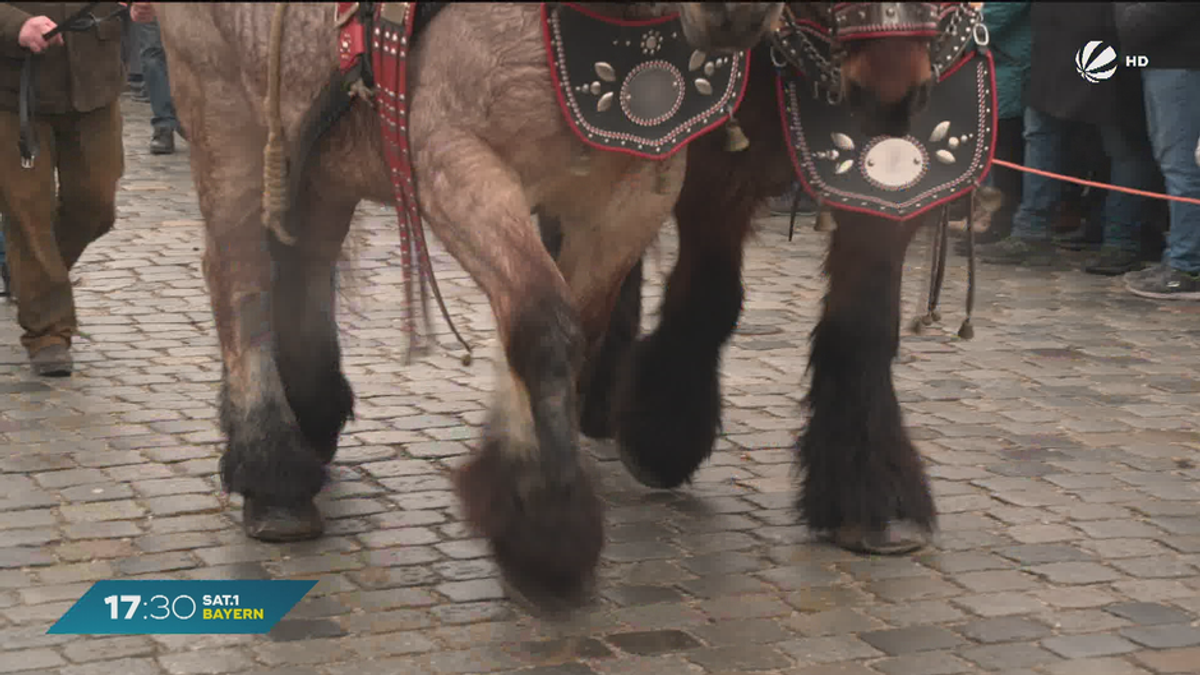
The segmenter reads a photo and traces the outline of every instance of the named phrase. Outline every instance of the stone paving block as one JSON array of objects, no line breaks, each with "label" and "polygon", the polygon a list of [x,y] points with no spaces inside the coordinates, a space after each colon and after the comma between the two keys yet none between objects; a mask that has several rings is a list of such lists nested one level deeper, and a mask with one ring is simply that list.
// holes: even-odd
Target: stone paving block
[{"label": "stone paving block", "polygon": [[1176,608],[1157,603],[1141,602],[1121,603],[1108,606],[1103,609],[1109,613],[1129,620],[1140,625],[1153,625],[1179,623],[1191,620],[1191,615]]},{"label": "stone paving block", "polygon": [[1048,638],[1042,641],[1042,645],[1047,649],[1066,658],[1074,659],[1107,656],[1132,652],[1137,650],[1137,645],[1116,635],[1102,634],[1063,636]]},{"label": "stone paving block", "polygon": [[951,675],[959,673],[970,673],[976,670],[975,666],[948,652],[940,651],[931,651],[912,654],[879,660],[872,663],[871,668],[887,675]]},{"label": "stone paving block", "polygon": [[1055,664],[1045,669],[1046,675],[1074,675],[1081,672],[1090,675],[1145,675],[1150,672],[1127,661],[1116,657],[1104,657],[1100,658],[1078,659]]},{"label": "stone paving block", "polygon": [[1179,648],[1200,645],[1200,628],[1189,624],[1159,624],[1161,625],[1132,627],[1121,630],[1120,635],[1138,644],[1155,649]]},{"label": "stone paving block", "polygon": [[963,644],[964,640],[958,635],[942,628],[929,626],[918,626],[891,630],[875,631],[863,633],[859,636],[863,641],[889,655],[898,655],[924,651],[949,649]]},{"label": "stone paving block", "polygon": [[1156,652],[1142,652],[1135,655],[1134,659],[1140,663],[1147,666],[1155,673],[1172,674],[1195,673],[1196,663],[1200,663],[1200,648],[1193,647],[1181,649],[1173,649]]}]

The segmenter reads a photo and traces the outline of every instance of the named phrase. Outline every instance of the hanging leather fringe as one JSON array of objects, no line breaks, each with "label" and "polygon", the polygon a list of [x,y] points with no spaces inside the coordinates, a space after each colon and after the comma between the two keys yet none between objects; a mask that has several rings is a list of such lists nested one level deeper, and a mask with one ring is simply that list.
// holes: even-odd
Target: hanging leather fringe
[{"label": "hanging leather fringe", "polygon": [[914,333],[920,334],[924,328],[940,321],[940,313],[937,309],[944,280],[946,253],[948,246],[948,233],[949,205],[942,207],[931,244],[930,277],[925,314],[913,320],[911,328]]},{"label": "hanging leather fringe", "polygon": [[296,239],[283,228],[283,217],[287,204],[287,162],[284,151],[284,143],[281,113],[281,59],[283,26],[287,2],[276,2],[270,28],[268,61],[268,90],[265,104],[268,124],[268,138],[264,148],[263,207],[263,225],[282,243],[289,246],[296,244]]}]

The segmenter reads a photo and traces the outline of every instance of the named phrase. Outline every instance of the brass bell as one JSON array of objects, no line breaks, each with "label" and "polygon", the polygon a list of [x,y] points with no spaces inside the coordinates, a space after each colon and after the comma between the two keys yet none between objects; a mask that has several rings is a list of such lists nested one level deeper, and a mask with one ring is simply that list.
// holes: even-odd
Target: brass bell
[{"label": "brass bell", "polygon": [[726,145],[725,149],[729,152],[739,152],[744,150],[749,147],[750,142],[742,130],[735,117],[731,115],[725,127],[727,135]]},{"label": "brass bell", "polygon": [[821,206],[814,224],[814,230],[818,232],[831,232],[836,230],[837,226],[835,218],[831,209]]}]

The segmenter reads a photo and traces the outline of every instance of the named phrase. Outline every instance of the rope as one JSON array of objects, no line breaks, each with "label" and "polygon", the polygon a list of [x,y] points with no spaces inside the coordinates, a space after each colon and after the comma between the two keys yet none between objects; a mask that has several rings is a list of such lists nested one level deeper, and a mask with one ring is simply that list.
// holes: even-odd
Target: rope
[{"label": "rope", "polygon": [[1027,167],[998,159],[993,159],[993,164],[1015,170],[1073,183],[1085,186],[1117,191],[1144,197],[1200,205],[1200,199],[1196,198],[1177,196],[1146,191],[1099,182],[1086,180],[1042,170]]},{"label": "rope", "polygon": [[284,150],[281,110],[281,60],[283,27],[287,2],[277,2],[274,8],[270,31],[268,61],[268,91],[265,104],[268,121],[268,138],[264,148],[263,191],[263,225],[285,245],[294,245],[297,239],[285,231],[282,224],[287,202],[287,166]]}]

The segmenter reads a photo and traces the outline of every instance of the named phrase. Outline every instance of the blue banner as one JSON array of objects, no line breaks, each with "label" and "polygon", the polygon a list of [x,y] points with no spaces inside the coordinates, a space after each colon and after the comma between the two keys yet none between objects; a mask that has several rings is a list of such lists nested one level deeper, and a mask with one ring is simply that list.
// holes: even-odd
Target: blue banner
[{"label": "blue banner", "polygon": [[219,580],[197,581],[155,580],[110,580],[95,583],[49,630],[48,634],[133,635],[164,634],[266,634],[316,585],[317,581],[287,580]]}]

